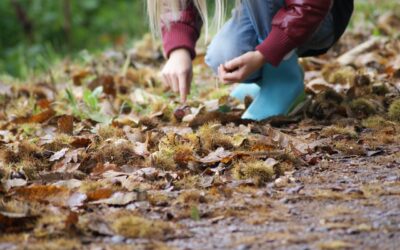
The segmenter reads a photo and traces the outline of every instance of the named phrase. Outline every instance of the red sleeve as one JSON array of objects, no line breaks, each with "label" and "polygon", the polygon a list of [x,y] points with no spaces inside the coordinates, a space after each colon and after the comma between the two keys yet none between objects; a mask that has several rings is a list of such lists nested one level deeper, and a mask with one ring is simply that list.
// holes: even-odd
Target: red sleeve
[{"label": "red sleeve", "polygon": [[196,7],[191,2],[185,9],[180,12],[180,17],[178,21],[173,21],[167,26],[164,21],[162,24],[162,36],[164,51],[167,57],[168,58],[173,50],[181,48],[185,48],[190,52],[192,59],[196,56],[195,47],[198,39],[200,35],[201,28],[203,23],[200,15]]},{"label": "red sleeve", "polygon": [[278,66],[285,56],[294,49],[305,43],[317,29],[330,10],[333,0],[286,0],[285,7],[278,11],[278,12],[273,19],[271,32],[268,36],[256,49],[263,54],[267,62],[275,66]]}]

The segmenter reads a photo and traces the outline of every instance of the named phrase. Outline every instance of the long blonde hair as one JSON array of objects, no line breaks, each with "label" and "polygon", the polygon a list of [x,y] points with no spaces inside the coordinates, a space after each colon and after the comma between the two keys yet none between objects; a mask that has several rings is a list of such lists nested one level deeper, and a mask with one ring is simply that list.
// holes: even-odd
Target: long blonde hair
[{"label": "long blonde hair", "polygon": [[[167,25],[172,22],[179,20],[180,16],[179,17],[180,10],[184,9],[187,5],[189,1],[192,1],[194,5],[197,9],[204,24],[205,30],[205,39],[207,39],[209,32],[209,27],[210,27],[208,18],[207,1],[205,0],[147,0],[147,9],[149,18],[150,28],[152,33],[154,37],[159,37],[161,33],[161,28],[162,22]],[[226,0],[215,0],[215,10],[214,17],[212,21],[213,26],[217,28],[221,27],[224,21],[226,8]],[[236,0],[236,5],[240,4],[240,0]]]}]

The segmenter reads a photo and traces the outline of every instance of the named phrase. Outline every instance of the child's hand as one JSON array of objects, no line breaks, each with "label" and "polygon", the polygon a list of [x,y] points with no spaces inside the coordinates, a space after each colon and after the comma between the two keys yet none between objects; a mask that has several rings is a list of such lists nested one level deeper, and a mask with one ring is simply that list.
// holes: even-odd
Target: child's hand
[{"label": "child's hand", "polygon": [[252,51],[244,54],[222,65],[218,69],[218,73],[220,81],[224,83],[236,83],[244,81],[249,76],[265,64],[265,60],[263,55],[258,51]]},{"label": "child's hand", "polygon": [[193,76],[192,63],[191,57],[189,52],[185,49],[177,49],[172,52],[167,62],[162,71],[163,83],[168,86],[176,93],[180,92],[181,101],[186,103],[186,98],[190,91],[190,87]]}]

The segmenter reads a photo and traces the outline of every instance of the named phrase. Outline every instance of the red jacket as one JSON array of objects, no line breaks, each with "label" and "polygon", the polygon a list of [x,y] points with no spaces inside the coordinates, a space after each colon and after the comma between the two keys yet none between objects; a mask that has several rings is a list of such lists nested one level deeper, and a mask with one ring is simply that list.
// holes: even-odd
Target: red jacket
[{"label": "red jacket", "polygon": [[[279,10],[273,19],[272,24],[272,30],[266,39],[255,48],[264,55],[266,62],[271,64],[277,66],[288,53],[294,49],[302,45],[314,33],[330,10],[333,0],[285,0],[285,7]],[[162,29],[162,34],[164,50],[168,57],[173,50],[180,48],[185,48],[189,50],[193,58],[195,57],[195,45],[200,35],[202,21],[198,12],[193,4],[189,4],[187,8],[182,11],[179,21],[173,22],[167,27],[164,25]]]}]

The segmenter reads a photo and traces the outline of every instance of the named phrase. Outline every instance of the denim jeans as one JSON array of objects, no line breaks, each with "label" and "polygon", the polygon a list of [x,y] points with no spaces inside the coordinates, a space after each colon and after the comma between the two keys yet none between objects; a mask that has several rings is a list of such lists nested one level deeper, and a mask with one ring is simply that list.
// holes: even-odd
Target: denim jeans
[{"label": "denim jeans", "polygon": [[[243,0],[240,6],[232,11],[232,16],[223,26],[214,38],[208,48],[205,60],[208,65],[217,73],[218,66],[249,51],[254,51],[256,46],[264,41],[270,32],[274,15],[285,5],[285,0]],[[302,52],[312,49],[323,49],[331,46],[334,41],[334,33],[333,18],[331,14],[328,14],[317,30],[305,44],[295,50],[300,56]],[[252,82],[261,77],[261,71],[256,72],[245,81]]]}]

